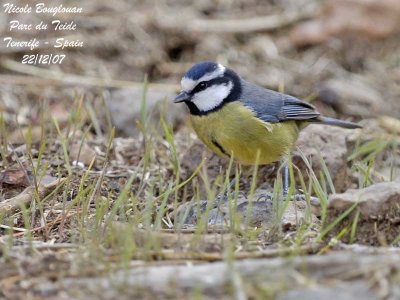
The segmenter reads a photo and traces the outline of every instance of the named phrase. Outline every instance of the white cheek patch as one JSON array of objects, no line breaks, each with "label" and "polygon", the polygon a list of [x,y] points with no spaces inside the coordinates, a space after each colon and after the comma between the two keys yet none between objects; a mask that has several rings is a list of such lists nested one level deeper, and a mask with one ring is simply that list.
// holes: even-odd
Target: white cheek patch
[{"label": "white cheek patch", "polygon": [[227,84],[223,84],[215,85],[211,86],[204,90],[195,94],[191,101],[193,103],[194,103],[199,110],[205,112],[209,111],[219,106],[223,101],[230,93],[233,85],[231,81]]},{"label": "white cheek patch", "polygon": [[207,73],[197,80],[193,80],[193,79],[187,77],[183,77],[181,81],[181,86],[183,91],[189,92],[192,91],[195,86],[199,83],[203,81],[207,81],[223,76],[225,71],[225,67],[223,65],[219,64],[218,65],[218,66],[214,71]]}]

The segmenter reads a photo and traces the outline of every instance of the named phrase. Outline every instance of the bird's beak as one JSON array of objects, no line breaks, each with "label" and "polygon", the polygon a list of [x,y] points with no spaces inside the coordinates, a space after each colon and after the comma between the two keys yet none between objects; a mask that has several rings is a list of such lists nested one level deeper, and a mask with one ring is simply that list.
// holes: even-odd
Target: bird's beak
[{"label": "bird's beak", "polygon": [[174,102],[174,103],[178,103],[190,100],[191,98],[191,97],[187,92],[183,91],[181,92],[175,97]]}]

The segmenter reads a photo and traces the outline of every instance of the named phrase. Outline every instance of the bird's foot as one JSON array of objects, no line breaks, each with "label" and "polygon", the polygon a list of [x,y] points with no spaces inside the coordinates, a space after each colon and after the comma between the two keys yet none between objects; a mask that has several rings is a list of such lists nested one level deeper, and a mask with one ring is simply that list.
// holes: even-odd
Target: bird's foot
[{"label": "bird's foot", "polygon": [[[229,196],[229,192],[236,183],[236,179],[234,178],[228,185],[223,192],[218,194],[215,200],[216,201],[211,202],[213,203],[211,209],[218,207],[219,207],[221,202],[224,203],[228,202],[229,199],[234,199],[235,197],[235,192],[232,192]],[[205,212],[208,204],[208,202],[204,202],[201,207],[201,211],[202,213]]]},{"label": "bird's foot", "polygon": [[267,192],[263,194],[258,197],[256,201],[272,201],[274,194],[269,192]]},{"label": "bird's foot", "polygon": [[[257,200],[258,201],[272,201],[273,197],[274,199],[274,194],[270,192],[266,192],[258,197]],[[303,194],[295,194],[290,197],[290,201],[306,201],[307,199],[307,197]],[[283,202],[284,201],[287,199],[287,194],[281,194],[280,196]],[[319,201],[318,200],[318,198],[314,197],[310,197],[311,202]]]},{"label": "bird's foot", "polygon": [[210,209],[212,209],[216,208],[220,206],[220,204],[227,203],[229,199],[234,199],[235,195],[235,194],[233,191],[230,195],[230,196],[226,193],[218,194],[214,201],[205,201],[201,206],[201,212],[203,213],[206,211],[207,207],[207,205],[211,205]]},{"label": "bird's foot", "polygon": [[[307,199],[306,195],[302,194],[296,194],[291,197],[291,201],[307,201]],[[309,201],[310,199],[311,204],[318,203],[319,203],[319,199],[317,197],[309,196]]]}]

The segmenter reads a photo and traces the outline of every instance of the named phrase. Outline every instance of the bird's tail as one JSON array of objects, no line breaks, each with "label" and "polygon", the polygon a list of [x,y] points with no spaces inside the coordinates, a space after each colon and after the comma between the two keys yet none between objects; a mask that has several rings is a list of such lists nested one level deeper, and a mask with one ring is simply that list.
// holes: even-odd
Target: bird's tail
[{"label": "bird's tail", "polygon": [[336,126],[344,128],[351,129],[362,128],[362,126],[358,124],[349,121],[339,120],[334,118],[326,117],[320,117],[318,118],[320,122],[320,123],[328,125]]}]

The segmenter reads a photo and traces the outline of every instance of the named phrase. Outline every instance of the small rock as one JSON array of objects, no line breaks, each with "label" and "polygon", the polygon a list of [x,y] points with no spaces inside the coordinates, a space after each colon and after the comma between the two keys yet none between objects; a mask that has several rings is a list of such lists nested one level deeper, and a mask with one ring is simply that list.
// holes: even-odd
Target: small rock
[{"label": "small rock", "polygon": [[254,227],[262,227],[266,229],[272,227],[276,221],[276,215],[274,209],[273,203],[270,199],[260,196],[254,196],[255,201],[250,202],[248,198],[243,199],[237,207],[237,212],[241,219],[243,227],[247,225]]},{"label": "small rock", "polygon": [[57,180],[57,178],[48,174],[43,175],[45,176],[41,176],[40,181],[39,183],[43,185],[47,185],[50,184],[56,180]]},{"label": "small rock", "polygon": [[377,88],[374,88],[374,83],[365,78],[359,78],[359,76],[352,75],[346,78],[336,79],[330,79],[322,83],[318,90],[319,90],[318,99],[323,102],[333,107],[338,112],[346,115],[363,117],[364,118],[374,116],[381,113],[385,113],[385,106],[382,106],[382,97]]},{"label": "small rock", "polygon": [[76,142],[71,145],[69,153],[70,159],[72,161],[80,162],[84,164],[85,166],[89,166],[92,161],[92,160],[96,158],[96,152],[91,148],[84,142],[82,146],[80,142]]},{"label": "small rock", "polygon": [[319,224],[319,221],[314,212],[313,206],[310,207],[308,212],[307,202],[304,200],[297,200],[289,202],[283,215],[281,220],[282,228],[286,231],[292,230],[296,230],[300,224],[305,222],[308,223]]},{"label": "small rock", "polygon": [[[327,224],[335,220],[356,202],[358,204],[351,214],[335,227],[332,233],[333,237],[345,227],[350,226],[353,222],[356,212],[359,211],[359,219],[356,230],[355,241],[362,244],[378,245],[391,243],[399,237],[400,233],[400,182],[381,182],[362,189],[350,189],[344,193],[340,194],[334,194],[329,197],[329,202],[327,216]],[[350,237],[344,237],[343,241],[347,242]]]},{"label": "small rock", "polygon": [[[61,101],[57,101],[50,104],[49,107],[50,113],[52,118],[56,119],[58,123],[61,126],[67,123],[69,119],[71,112],[69,108],[68,107],[68,102]],[[84,109],[80,111],[80,119],[82,123],[83,121],[88,119],[88,115],[86,111]]]},{"label": "small rock", "polygon": [[382,116],[378,118],[378,120],[379,126],[387,131],[387,132],[392,133],[398,135],[400,134],[400,119],[395,118],[387,116]]},{"label": "small rock", "polygon": [[0,185],[4,184],[16,186],[21,186],[26,187],[32,184],[33,182],[33,175],[31,171],[20,168],[10,168],[0,173]]},{"label": "small rock", "polygon": [[142,158],[144,149],[143,144],[143,140],[136,138],[122,138],[116,137],[113,142],[113,148],[116,160],[120,164],[124,164],[133,165],[138,164],[138,161]]},{"label": "small rock", "polygon": [[317,125],[310,125],[301,132],[297,144],[298,149],[293,150],[293,162],[301,171],[303,177],[307,182],[309,175],[309,169],[299,153],[303,153],[307,157],[317,178],[322,171],[321,158],[325,161],[336,190],[337,191],[343,191],[350,187],[352,183],[350,179],[349,173],[347,165],[348,149],[346,143],[346,137],[352,134],[353,130],[345,129],[337,127],[315,124]]},{"label": "small rock", "polygon": [[[125,136],[129,136],[136,137],[140,131],[137,126],[137,121],[139,121],[141,117],[141,104],[143,96],[143,88],[132,88],[113,90],[105,97],[108,108],[110,112],[112,121],[119,133]],[[155,89],[149,88],[146,95],[146,110],[154,124],[159,124],[161,114],[163,116],[167,124],[172,123],[174,126],[183,121],[186,115],[184,105],[173,104],[172,100],[176,94],[171,92],[160,91]]]},{"label": "small rock", "polygon": [[29,130],[31,131],[30,136],[31,142],[35,144],[40,142],[42,139],[42,128],[39,126],[34,126],[30,128],[26,127],[19,129],[14,130],[11,134],[8,135],[8,142],[12,144],[18,144],[18,145],[27,143],[27,138]]}]

